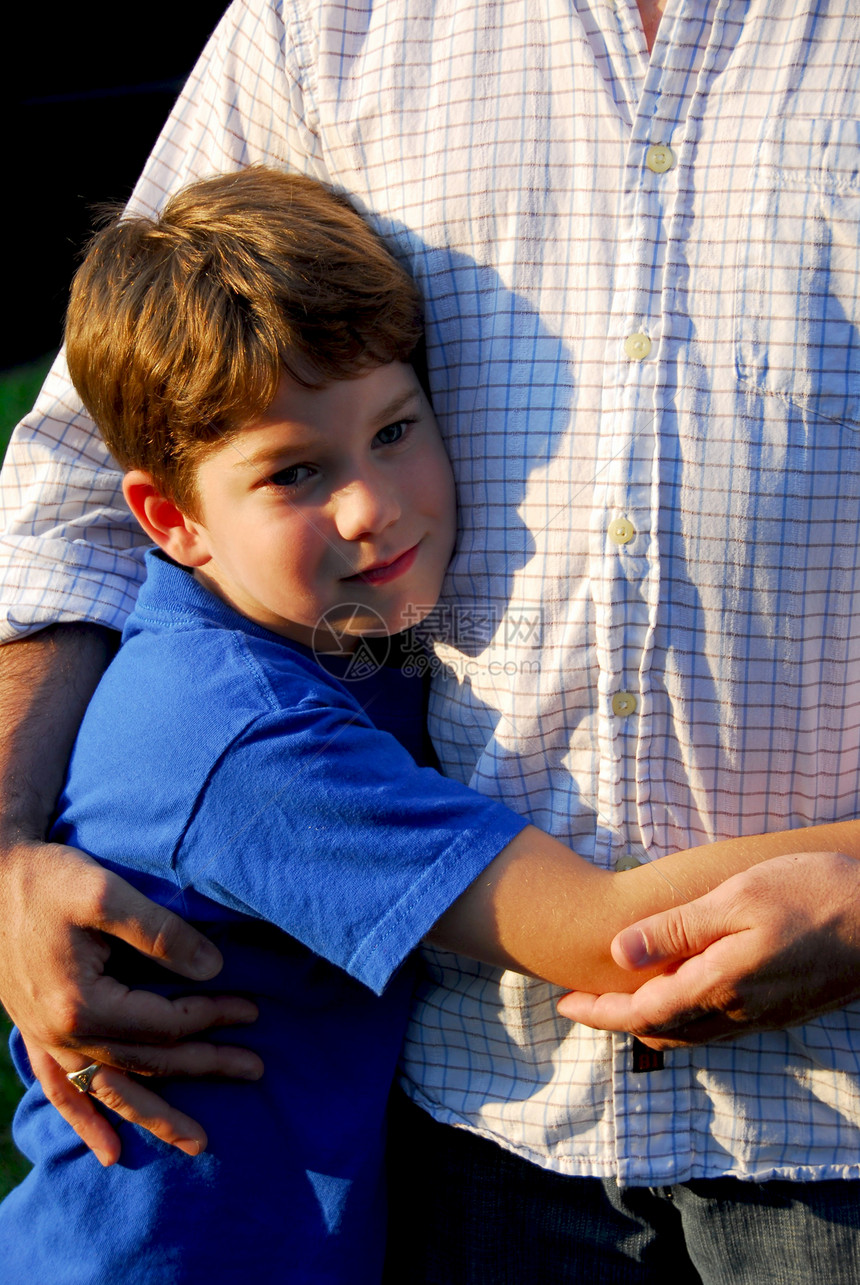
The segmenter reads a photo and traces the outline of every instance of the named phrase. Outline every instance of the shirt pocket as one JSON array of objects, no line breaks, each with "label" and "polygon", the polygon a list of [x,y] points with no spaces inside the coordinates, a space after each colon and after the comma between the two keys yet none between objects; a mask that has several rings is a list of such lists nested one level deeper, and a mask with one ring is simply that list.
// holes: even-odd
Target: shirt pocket
[{"label": "shirt pocket", "polygon": [[746,217],[739,230],[736,305],[735,358],[737,375],[742,385],[758,392],[783,398],[808,412],[860,430],[860,334],[858,330],[858,287],[860,283],[860,121],[787,117],[767,121],[759,142]]}]

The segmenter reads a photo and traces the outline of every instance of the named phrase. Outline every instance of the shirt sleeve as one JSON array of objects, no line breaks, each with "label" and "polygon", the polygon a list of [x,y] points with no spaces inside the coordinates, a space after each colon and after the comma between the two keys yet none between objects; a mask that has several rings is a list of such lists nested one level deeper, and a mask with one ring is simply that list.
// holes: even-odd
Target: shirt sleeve
[{"label": "shirt sleeve", "polygon": [[[0,641],[10,641],[54,622],[86,620],[121,630],[143,577],[142,554],[145,540],[122,500],[120,473],[74,393],[62,354],[50,373],[32,413],[15,429],[0,479]],[[200,58],[159,139],[128,207],[150,215],[163,205],[169,194],[201,177],[262,162],[325,177],[313,128],[315,114],[308,92],[311,45],[300,18],[286,0],[251,4],[238,0],[227,11]]]},{"label": "shirt sleeve", "polygon": [[398,742],[349,706],[321,707],[315,702],[259,719],[235,741],[210,774],[178,853],[176,873],[180,883],[239,911],[273,923],[377,992],[450,904],[528,823],[503,805],[416,763]]}]

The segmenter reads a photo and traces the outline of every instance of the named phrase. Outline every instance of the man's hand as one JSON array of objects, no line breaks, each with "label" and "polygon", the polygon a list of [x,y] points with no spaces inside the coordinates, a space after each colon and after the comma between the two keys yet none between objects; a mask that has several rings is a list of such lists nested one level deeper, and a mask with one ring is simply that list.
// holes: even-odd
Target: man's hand
[{"label": "man's hand", "polygon": [[632,1033],[651,1048],[664,1049],[738,1037],[754,1031],[785,1028],[839,1007],[860,996],[860,861],[835,852],[807,852],[773,858],[729,879],[704,896],[626,928],[613,939],[612,954],[619,966],[632,970],[663,964],[668,970],[631,994],[588,995],[577,991],[564,996],[557,1006],[561,1015],[593,1028]]},{"label": "man's hand", "polygon": [[107,1118],[97,1110],[92,1098],[193,1155],[206,1147],[206,1136],[201,1127],[140,1084],[117,1071],[99,1070],[90,1095],[80,1094],[64,1076],[94,1061],[145,1075],[217,1075],[256,1080],[263,1071],[259,1058],[248,1050],[186,1039],[210,1028],[254,1021],[257,1007],[244,998],[197,996],[173,1000],[145,991],[132,991],[104,972],[110,949],[105,933],[120,939],[184,977],[205,981],[218,973],[222,962],[219,952],[195,929],[77,851],[57,845],[21,843],[6,852],[0,870],[0,997],[25,1039],[32,1066],[50,1099],[104,1165],[119,1158],[119,1141]]},{"label": "man's hand", "polygon": [[23,1034],[33,1069],[51,1101],[106,1166],[119,1158],[119,1139],[107,1118],[97,1109],[94,1099],[194,1155],[207,1145],[203,1128],[119,1070],[99,1069],[89,1096],[78,1092],[64,1077],[94,1061],[145,1075],[222,1075],[255,1080],[263,1072],[259,1058],[249,1051],[186,1039],[213,1027],[254,1021],[257,1007],[245,999],[198,996],[173,1001],[145,991],[131,991],[104,972],[110,949],[106,934],[118,938],[179,974],[195,980],[210,980],[221,969],[220,953],[195,930],[78,851],[43,842],[80,719],[114,647],[115,639],[104,629],[84,624],[55,626],[22,641],[0,647],[0,999]]}]

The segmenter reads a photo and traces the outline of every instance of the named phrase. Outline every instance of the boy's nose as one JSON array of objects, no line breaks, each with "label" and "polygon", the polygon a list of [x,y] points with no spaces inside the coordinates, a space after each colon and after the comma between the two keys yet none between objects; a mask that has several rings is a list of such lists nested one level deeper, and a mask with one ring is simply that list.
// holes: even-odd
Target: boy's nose
[{"label": "boy's nose", "polygon": [[401,508],[395,494],[378,480],[354,479],[338,493],[335,519],[339,535],[346,540],[355,540],[375,535],[397,520],[401,514]]}]

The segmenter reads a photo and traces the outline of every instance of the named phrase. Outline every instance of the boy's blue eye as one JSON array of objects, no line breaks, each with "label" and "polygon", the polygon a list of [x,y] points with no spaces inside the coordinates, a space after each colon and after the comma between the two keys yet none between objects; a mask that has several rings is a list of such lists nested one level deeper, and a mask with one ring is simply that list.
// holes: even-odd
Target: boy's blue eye
[{"label": "boy's blue eye", "polygon": [[296,487],[306,480],[312,474],[312,469],[306,465],[297,465],[284,468],[271,475],[269,480],[272,485],[287,489]]},{"label": "boy's blue eye", "polygon": [[388,445],[393,444],[400,440],[406,433],[411,425],[415,421],[409,420],[401,420],[387,426],[380,430],[376,435],[375,440],[382,445]]}]

